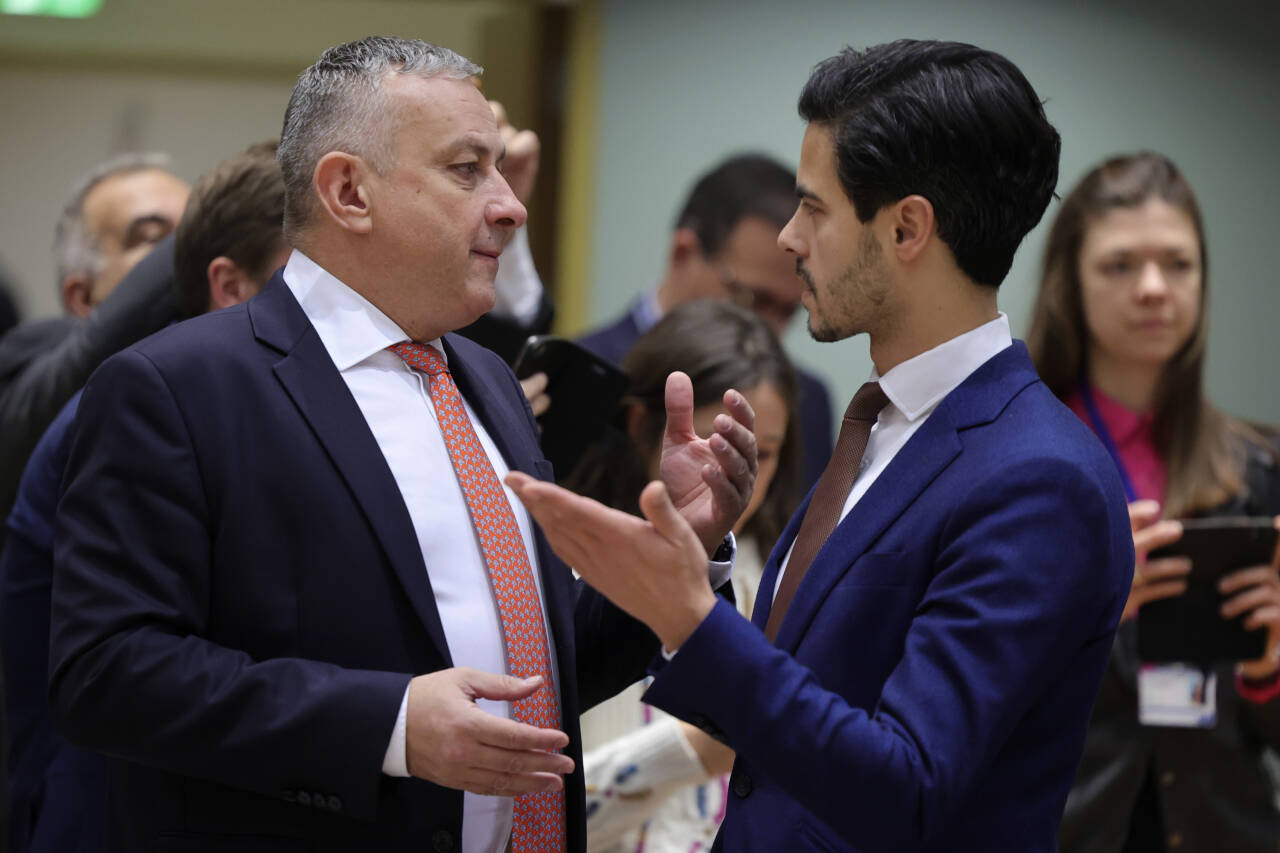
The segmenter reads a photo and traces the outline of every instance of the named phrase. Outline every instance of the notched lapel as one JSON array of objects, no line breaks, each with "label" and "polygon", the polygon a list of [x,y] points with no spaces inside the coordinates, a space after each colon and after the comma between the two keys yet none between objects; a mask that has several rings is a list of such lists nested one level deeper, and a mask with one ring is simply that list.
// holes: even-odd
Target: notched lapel
[{"label": "notched lapel", "polygon": [[940,407],[899,451],[866,493],[836,528],[818,552],[798,589],[779,630],[776,644],[778,648],[793,652],[833,586],[840,580],[853,564],[962,451],[954,424]]},{"label": "notched lapel", "polygon": [[321,341],[286,287],[280,289],[269,294],[269,299],[255,307],[255,331],[264,342],[286,351],[285,357],[274,365],[274,373],[352,492],[366,520],[380,542],[409,599],[444,660],[452,661],[410,516],[386,460],[343,379],[334,366]]}]

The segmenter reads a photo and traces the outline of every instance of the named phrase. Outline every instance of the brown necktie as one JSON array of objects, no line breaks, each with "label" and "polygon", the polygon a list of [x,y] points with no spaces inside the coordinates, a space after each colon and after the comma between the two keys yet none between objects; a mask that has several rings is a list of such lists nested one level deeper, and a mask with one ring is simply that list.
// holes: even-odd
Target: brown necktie
[{"label": "brown necktie", "polygon": [[815,556],[840,520],[842,510],[856,479],[872,428],[880,412],[889,401],[877,382],[867,382],[859,389],[846,410],[834,451],[817,485],[801,525],[781,582],[771,608],[765,631],[767,638],[773,643],[797,589]]}]

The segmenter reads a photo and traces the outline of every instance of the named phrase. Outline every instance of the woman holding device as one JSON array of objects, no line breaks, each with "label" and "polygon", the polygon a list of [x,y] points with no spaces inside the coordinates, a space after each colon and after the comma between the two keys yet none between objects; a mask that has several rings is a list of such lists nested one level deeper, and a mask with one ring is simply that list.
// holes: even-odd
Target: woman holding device
[{"label": "woman holding device", "polygon": [[1263,752],[1280,744],[1280,583],[1272,566],[1247,567],[1227,574],[1219,581],[1222,619],[1243,618],[1245,628],[1266,631],[1265,653],[1256,660],[1225,661],[1208,667],[1142,664],[1138,658],[1136,617],[1142,606],[1184,594],[1192,564],[1182,557],[1146,558],[1148,552],[1180,540],[1183,526],[1173,519],[1206,516],[1276,516],[1280,511],[1280,474],[1275,436],[1220,412],[1205,399],[1201,382],[1207,335],[1207,263],[1201,215],[1190,185],[1170,161],[1154,153],[1114,157],[1089,172],[1064,200],[1049,236],[1028,345],[1044,382],[1095,431],[1114,459],[1129,497],[1137,561],[1132,590],[1090,725],[1080,772],[1067,802],[1060,838],[1063,853],[1195,850],[1275,851],[1280,843],[1280,816]]},{"label": "woman holding device", "polygon": [[[799,458],[795,425],[795,373],[771,330],[753,312],[731,304],[707,301],[687,304],[672,311],[638,341],[623,364],[631,383],[620,407],[620,430],[612,444],[598,445],[584,457],[564,485],[610,505],[639,515],[638,498],[645,485],[656,476],[665,422],[664,391],[668,375],[679,370],[690,376],[694,393],[693,429],[700,435],[710,434],[728,388],[742,392],[754,409],[759,464],[753,497],[734,529],[738,548],[731,580],[738,609],[750,615],[767,553],[782,531],[795,505]],[[582,720],[587,798],[587,829],[589,853],[678,853],[709,848],[723,816],[733,752],[700,730],[640,703],[641,683],[585,714]]]}]

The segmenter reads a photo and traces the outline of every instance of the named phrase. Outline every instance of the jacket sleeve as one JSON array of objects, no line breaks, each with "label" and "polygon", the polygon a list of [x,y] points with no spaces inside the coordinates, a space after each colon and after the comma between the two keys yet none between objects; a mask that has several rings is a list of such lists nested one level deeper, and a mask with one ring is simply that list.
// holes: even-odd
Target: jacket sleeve
[{"label": "jacket sleeve", "polygon": [[23,467],[39,439],[58,412],[106,358],[170,323],[176,316],[177,299],[173,281],[173,238],[170,234],[126,275],[117,288],[60,342],[34,359],[0,390],[0,434],[5,437],[0,449],[0,506],[8,507],[13,499]]},{"label": "jacket sleeve", "polygon": [[107,361],[86,388],[79,410],[56,527],[50,637],[50,706],[56,722],[73,743],[139,763],[285,799],[296,789],[333,792],[349,816],[373,818],[383,758],[410,675],[348,669],[302,658],[253,659],[246,653],[208,640],[215,523],[205,497],[201,469],[228,461],[199,458],[180,409],[160,371],[141,353],[132,349]]},{"label": "jacket sleeve", "polygon": [[1062,664],[1101,644],[1108,650],[1123,603],[1120,551],[1129,537],[1109,515],[1099,487],[1074,466],[1055,460],[1035,460],[1005,467],[975,481],[945,523],[928,584],[906,634],[904,646],[871,714],[818,683],[812,671],[772,643],[729,605],[721,601],[670,662],[661,669],[644,700],[691,722],[719,727],[737,753],[856,848],[872,852],[916,848],[948,823],[990,766],[1018,721],[1060,675]]}]

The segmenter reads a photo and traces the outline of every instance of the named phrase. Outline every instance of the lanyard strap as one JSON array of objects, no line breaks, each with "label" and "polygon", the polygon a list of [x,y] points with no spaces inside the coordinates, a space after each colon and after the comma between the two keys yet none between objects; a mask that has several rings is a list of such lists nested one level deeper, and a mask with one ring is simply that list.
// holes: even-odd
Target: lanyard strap
[{"label": "lanyard strap", "polygon": [[1090,385],[1087,381],[1082,379],[1079,384],[1079,390],[1093,429],[1111,458],[1119,474],[1127,499],[1130,503],[1139,500],[1126,467],[1115,444],[1112,436],[1099,411]]}]

